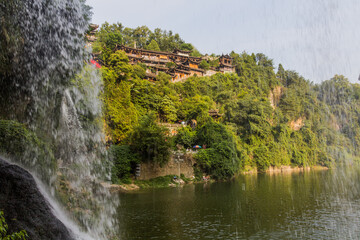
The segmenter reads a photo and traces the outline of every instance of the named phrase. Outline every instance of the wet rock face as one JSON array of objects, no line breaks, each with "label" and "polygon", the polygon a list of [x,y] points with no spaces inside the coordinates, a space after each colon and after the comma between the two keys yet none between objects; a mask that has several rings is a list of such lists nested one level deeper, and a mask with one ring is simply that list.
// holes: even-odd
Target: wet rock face
[{"label": "wet rock face", "polygon": [[9,233],[25,229],[32,240],[70,240],[74,239],[66,227],[53,214],[46,200],[40,192],[34,179],[30,173],[18,166],[10,164],[0,158],[0,209],[4,211],[5,218],[9,227]]}]

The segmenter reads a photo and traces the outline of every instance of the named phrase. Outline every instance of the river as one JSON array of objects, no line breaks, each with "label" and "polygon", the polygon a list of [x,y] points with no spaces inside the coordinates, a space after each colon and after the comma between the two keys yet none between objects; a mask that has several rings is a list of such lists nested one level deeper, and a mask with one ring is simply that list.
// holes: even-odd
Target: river
[{"label": "river", "polygon": [[272,174],[242,175],[229,182],[222,182],[187,185],[183,187],[147,190],[131,193],[120,193],[120,204],[118,208],[118,223],[120,227],[119,235],[121,239],[360,239],[360,204],[359,199],[360,177],[358,168],[347,168],[349,169],[325,170]]}]

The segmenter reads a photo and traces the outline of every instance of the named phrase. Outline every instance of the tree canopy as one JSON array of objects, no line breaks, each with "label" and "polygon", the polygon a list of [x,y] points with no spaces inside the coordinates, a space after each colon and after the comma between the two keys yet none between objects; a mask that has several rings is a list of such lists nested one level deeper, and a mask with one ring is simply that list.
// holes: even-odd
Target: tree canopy
[{"label": "tree canopy", "polygon": [[[103,59],[109,66],[103,67],[105,118],[113,144],[130,146],[131,151],[145,161],[153,161],[162,164],[167,162],[172,147],[179,146],[190,148],[194,145],[204,145],[207,149],[200,150],[196,156],[199,170],[218,179],[230,177],[240,170],[249,167],[255,167],[260,170],[265,170],[271,166],[291,165],[300,166],[311,166],[315,165],[332,166],[343,156],[359,159],[360,135],[360,85],[350,83],[344,76],[338,75],[320,84],[313,84],[294,71],[287,70],[280,64],[276,70],[271,59],[261,53],[253,54],[232,52],[236,73],[217,74],[203,77],[194,76],[178,83],[171,83],[169,75],[160,72],[154,82],[144,80],[146,67],[139,65],[131,65],[123,51],[108,51],[108,46],[112,46],[112,42],[105,39],[117,39],[117,33],[122,36],[118,38],[124,44],[132,44],[135,40],[138,46],[164,51],[168,51],[177,48],[185,50],[196,51],[192,44],[186,43],[176,34],[158,29],[153,32],[144,26],[134,29],[124,28],[121,24],[115,25],[104,24],[99,33],[114,32],[111,36],[99,40],[98,46],[103,46]],[[188,122],[188,127],[180,129],[175,137],[171,137],[165,128],[161,127],[160,123],[175,123]],[[209,61],[200,63],[200,68],[207,69],[219,65],[217,57],[212,55]],[[214,119],[208,114],[211,109],[219,112],[219,118]]]}]

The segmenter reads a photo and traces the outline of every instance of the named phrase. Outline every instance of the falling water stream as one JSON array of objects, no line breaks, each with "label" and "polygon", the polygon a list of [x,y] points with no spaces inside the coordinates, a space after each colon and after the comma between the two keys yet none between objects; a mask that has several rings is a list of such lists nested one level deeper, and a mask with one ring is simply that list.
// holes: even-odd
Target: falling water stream
[{"label": "falling water stream", "polygon": [[116,226],[111,216],[115,214],[116,196],[111,196],[107,189],[102,186],[100,181],[107,181],[108,173],[101,117],[102,111],[99,96],[102,84],[100,75],[94,67],[88,65],[89,53],[85,47],[84,36],[88,28],[90,12],[83,0],[11,0],[9,1],[0,1],[1,41],[0,57],[2,62],[0,79],[1,113],[2,118],[14,120],[23,123],[39,137],[51,150],[45,160],[38,159],[32,149],[28,149],[32,154],[23,153],[22,157],[4,156],[10,161],[21,166],[31,172],[37,180],[38,187],[46,198],[56,216],[72,231],[76,239],[109,239]]}]

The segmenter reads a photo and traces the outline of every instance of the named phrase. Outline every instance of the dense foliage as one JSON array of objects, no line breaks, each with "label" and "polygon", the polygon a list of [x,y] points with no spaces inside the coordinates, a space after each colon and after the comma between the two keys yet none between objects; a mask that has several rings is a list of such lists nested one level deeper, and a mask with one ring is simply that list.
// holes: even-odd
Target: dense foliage
[{"label": "dense foliage", "polygon": [[[169,156],[169,149],[188,149],[197,144],[205,148],[198,151],[195,155],[198,170],[219,179],[231,177],[240,170],[244,170],[255,167],[259,170],[265,170],[271,166],[291,165],[296,166],[310,166],[319,165],[331,167],[345,158],[358,159],[358,150],[360,146],[360,89],[359,84],[352,84],[344,76],[337,76],[320,84],[314,84],[293,71],[286,70],[280,63],[276,72],[272,60],[263,54],[231,53],[237,73],[220,74],[204,77],[191,77],[181,82],[171,83],[170,77],[163,73],[159,73],[157,81],[151,82],[144,80],[144,65],[130,65],[124,52],[103,52],[102,56],[108,64],[103,69],[105,84],[105,113],[113,145],[130,145],[133,153],[137,153],[142,160],[166,163]],[[105,25],[100,30],[97,46],[107,46],[103,39],[116,33],[120,43],[130,44],[135,38],[140,47],[169,51],[175,48],[165,44],[170,34],[156,30],[159,37],[145,27],[130,30],[120,25]],[[157,123],[170,123],[185,122],[189,126],[178,129],[178,134],[172,137]],[[192,45],[185,44],[177,35],[170,42],[177,48],[182,45],[183,49],[191,49]],[[203,61],[201,67],[205,69],[218,64],[214,53],[207,61]],[[214,119],[209,116],[209,110],[217,109],[223,117]],[[139,31],[143,34],[134,34]]]},{"label": "dense foliage", "polygon": [[185,43],[185,41],[181,39],[180,35],[171,31],[167,31],[157,28],[152,32],[147,26],[143,26],[132,29],[133,28],[125,27],[121,23],[114,24],[110,24],[106,22],[101,27],[97,35],[98,40],[93,46],[93,51],[96,53],[101,53],[101,59],[106,60],[116,46],[122,44],[130,47],[134,47],[157,51],[166,51],[170,52],[177,49],[192,51],[191,55],[197,57],[201,56],[200,52],[190,43]]},{"label": "dense foliage", "polygon": [[221,179],[226,178],[235,174],[239,170],[240,164],[240,152],[237,148],[236,142],[234,137],[231,132],[226,129],[225,125],[211,121],[208,121],[202,126],[198,128],[197,133],[197,142],[206,148],[199,152],[195,157],[200,168],[204,170],[206,174],[208,174],[216,178]]},{"label": "dense foliage", "polygon": [[112,182],[117,183],[121,182],[128,183],[130,182],[130,173],[131,175],[133,167],[139,162],[139,158],[138,155],[131,151],[130,146],[124,145],[119,146],[117,145],[112,145],[110,149],[110,156],[113,162],[112,173],[111,172]]},{"label": "dense foliage", "polygon": [[131,142],[133,149],[133,151],[138,153],[144,162],[148,161],[152,161],[160,164],[160,166],[164,165],[169,160],[170,150],[170,142],[167,135],[167,129],[161,126],[156,123],[156,118],[155,114],[151,113],[144,116],[140,120],[139,124],[134,130],[131,136]]}]

